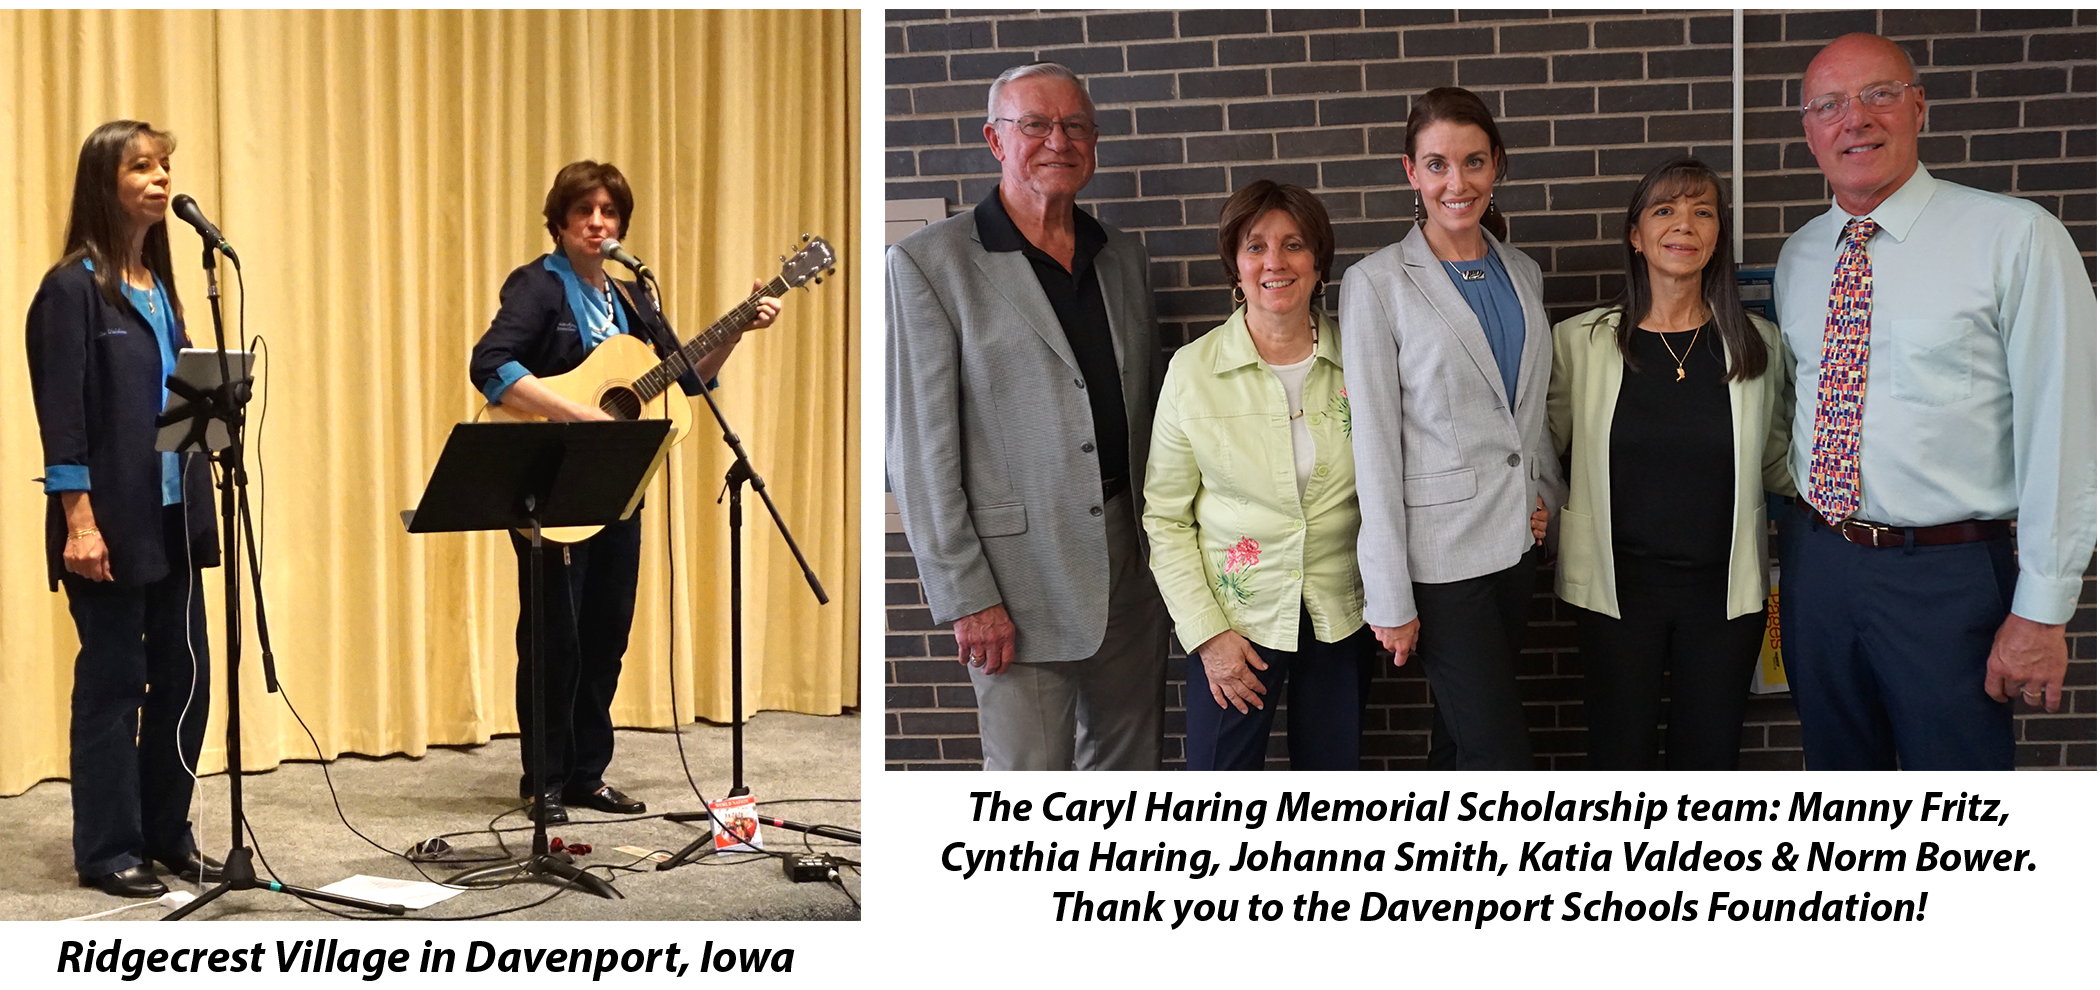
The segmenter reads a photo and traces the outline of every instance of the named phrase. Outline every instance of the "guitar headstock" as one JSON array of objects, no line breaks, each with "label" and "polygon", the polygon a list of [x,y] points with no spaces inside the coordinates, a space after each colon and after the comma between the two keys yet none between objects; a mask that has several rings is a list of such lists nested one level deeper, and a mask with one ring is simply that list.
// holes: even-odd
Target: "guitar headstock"
[{"label": "guitar headstock", "polygon": [[781,281],[789,288],[801,286],[812,280],[821,284],[822,276],[835,273],[836,257],[832,247],[822,238],[805,234],[802,238],[804,244],[792,257],[782,258]]}]

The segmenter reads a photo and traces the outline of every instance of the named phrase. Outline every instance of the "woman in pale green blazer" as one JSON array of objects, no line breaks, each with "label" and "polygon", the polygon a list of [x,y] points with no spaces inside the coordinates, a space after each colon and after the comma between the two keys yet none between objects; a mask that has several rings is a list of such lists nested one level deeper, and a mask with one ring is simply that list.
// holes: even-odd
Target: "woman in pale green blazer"
[{"label": "woman in pale green blazer", "polygon": [[1319,199],[1301,187],[1260,180],[1234,193],[1220,212],[1219,252],[1239,306],[1228,321],[1175,352],[1158,402],[1146,470],[1144,522],[1155,578],[1188,654],[1185,749],[1189,770],[1261,769],[1279,695],[1287,686],[1289,751],[1292,769],[1357,769],[1373,639],[1362,618],[1363,590],[1355,550],[1360,523],[1350,436],[1351,421],[1336,323],[1316,307],[1335,248],[1331,226]]},{"label": "woman in pale green blazer", "polygon": [[1639,184],[1626,215],[1626,289],[1615,303],[1557,324],[1547,423],[1556,451],[1569,462],[1570,495],[1562,512],[1556,590],[1575,610],[1584,666],[1589,766],[1594,769],[1653,769],[1665,694],[1669,700],[1665,766],[1671,769],[1734,769],[1750,679],[1763,639],[1767,591],[1765,490],[1794,494],[1787,462],[1792,401],[1777,327],[1740,307],[1727,213],[1716,173],[1696,159],[1680,158],[1656,167]]}]

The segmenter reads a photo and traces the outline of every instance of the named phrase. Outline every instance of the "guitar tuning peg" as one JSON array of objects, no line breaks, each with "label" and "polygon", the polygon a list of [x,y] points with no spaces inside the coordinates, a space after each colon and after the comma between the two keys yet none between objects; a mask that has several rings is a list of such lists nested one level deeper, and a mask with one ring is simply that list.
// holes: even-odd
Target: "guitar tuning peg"
[{"label": "guitar tuning peg", "polygon": [[801,237],[802,242],[806,243],[811,240],[811,235],[805,232]]},{"label": "guitar tuning peg", "polygon": [[812,279],[815,283],[820,284],[824,281],[822,277],[816,277]]},{"label": "guitar tuning peg", "polygon": [[834,267],[827,270],[826,273],[828,275],[835,275],[836,271],[836,267]]}]

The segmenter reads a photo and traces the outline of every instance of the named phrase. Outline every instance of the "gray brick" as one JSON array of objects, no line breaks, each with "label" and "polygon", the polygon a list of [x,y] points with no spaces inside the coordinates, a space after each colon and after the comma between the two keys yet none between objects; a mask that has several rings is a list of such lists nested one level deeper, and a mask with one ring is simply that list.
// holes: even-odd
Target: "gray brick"
[{"label": "gray brick", "polygon": [[1284,157],[1304,157],[1337,158],[1365,154],[1365,135],[1362,129],[1348,128],[1322,128],[1308,131],[1283,133],[1276,136],[1277,153]]},{"label": "gray brick", "polygon": [[1171,38],[1175,36],[1175,16],[1172,12],[1160,11],[1139,13],[1094,15],[1086,17],[1086,40],[1095,43]]},{"label": "gray brick", "polygon": [[[1597,213],[1557,212],[1553,213],[1514,216],[1510,218],[1512,239],[1524,243],[1535,243],[1596,240],[1599,236],[1599,219]],[[1578,299],[1550,300],[1564,302],[1581,301]],[[1587,279],[1588,284],[1593,288],[1595,279]]]},{"label": "gray brick", "polygon": [[884,188],[884,200],[904,200],[938,198],[953,204],[959,201],[956,182],[948,181],[886,182]]},{"label": "gray brick", "polygon": [[886,9],[884,16],[885,21],[933,20],[947,16],[948,11],[940,9]]},{"label": "gray brick", "polygon": [[1408,109],[1407,101],[1396,96],[1322,99],[1318,101],[1319,123],[1323,126],[1377,122],[1397,122],[1406,120]]},{"label": "gray brick", "polygon": [[1173,74],[1101,77],[1089,80],[1089,94],[1097,105],[1172,100],[1175,95],[1175,80]]},{"label": "gray brick", "polygon": [[1746,75],[1781,75],[1799,77],[1820,49],[1819,44],[1746,48],[1744,60]]},{"label": "gray brick", "polygon": [[1327,188],[1403,185],[1407,181],[1400,161],[1393,158],[1371,158],[1326,162],[1320,166],[1321,185]]},{"label": "gray brick", "polygon": [[[1214,288],[1155,292],[1155,302],[1158,314],[1163,319],[1198,319],[1203,323],[1213,323],[1218,315],[1229,311],[1230,303],[1225,294]],[[1215,253],[1215,239],[1208,242],[1207,252]],[[1148,249],[1157,255],[1161,249],[1148,245]]]},{"label": "gray brick", "polygon": [[[1598,280],[1594,274],[1566,275],[1547,274],[1544,279],[1544,298],[1549,305],[1579,303],[1585,304],[1599,299],[1597,288]],[[1512,218],[1520,221],[1528,218]]]},{"label": "gray brick", "polygon": [[947,119],[923,119],[919,120],[890,120],[885,123],[885,144],[892,147],[952,144],[956,143],[957,131],[954,121]]},{"label": "gray brick", "polygon": [[1089,198],[1098,200],[1129,199],[1138,197],[1138,182],[1137,173],[1132,171],[1104,171],[1097,172],[1093,179],[1086,188],[1084,195]]},{"label": "gray brick", "polygon": [[1639,143],[1645,140],[1645,121],[1639,117],[1577,117],[1554,120],[1554,144],[1562,146]]},{"label": "gray brick", "polygon": [[1099,165],[1106,167],[1119,167],[1137,165],[1180,164],[1182,160],[1182,142],[1177,138],[1154,138],[1150,139],[1130,139],[1101,142],[1097,152]]},{"label": "gray brick", "polygon": [[1603,181],[1572,183],[1555,183],[1550,186],[1549,197],[1554,211],[1613,209],[1623,210],[1637,184],[1637,180],[1630,178]]},{"label": "gray brick", "polygon": [[1229,10],[1182,11],[1177,15],[1181,36],[1188,37],[1234,34],[1261,34],[1269,29],[1268,12],[1261,10],[1234,9]]},{"label": "gray brick", "polygon": [[2090,129],[2067,131],[2065,138],[2064,156],[2070,158],[2091,158],[2095,156],[2095,131]]},{"label": "gray brick", "polygon": [[1559,23],[1505,26],[1499,29],[1499,51],[1503,53],[1562,51],[1590,47],[1590,27],[1587,23]]},{"label": "gray brick", "polygon": [[[1000,179],[998,175],[965,178],[960,181],[960,202],[973,205],[983,200],[985,196],[989,195]],[[1101,184],[1098,177],[1089,187],[1089,192]]]},{"label": "gray brick", "polygon": [[1211,67],[1214,63],[1214,44],[1209,41],[1190,41],[1158,44],[1132,45],[1127,48],[1126,63],[1132,71]]},{"label": "gray brick", "polygon": [[1623,249],[1614,243],[1565,246],[1553,248],[1553,269],[1557,272],[1607,271],[1623,269]]},{"label": "gray brick", "polygon": [[1744,194],[1748,202],[1770,203],[1803,200],[1819,200],[1825,198],[1825,186],[1820,173],[1796,173],[1779,175],[1745,176]]},{"label": "gray brick", "polygon": [[1411,189],[1366,191],[1363,195],[1364,215],[1371,218],[1385,217],[1412,218],[1414,194]]},{"label": "gray brick", "polygon": [[938,23],[906,26],[907,49],[914,52],[933,51],[950,51],[962,49],[988,48],[993,46],[993,29],[989,21],[948,21]]},{"label": "gray brick", "polygon": [[1532,57],[1510,58],[1467,58],[1458,61],[1458,82],[1460,86],[1473,87],[1538,84],[1549,82],[1548,59]]},{"label": "gray brick", "polygon": [[1976,93],[1979,97],[2060,94],[2066,91],[2066,71],[2061,68],[2022,68],[1978,71],[1975,75]]},{"label": "gray brick", "polygon": [[[1939,72],[1921,72],[1919,80],[1930,100],[1966,99],[1973,95],[1978,96],[2003,95],[1976,91],[1972,83],[1978,74],[1965,70]],[[1790,102],[1799,107],[1798,85],[1789,90],[1798,97]]]},{"label": "gray brick", "polygon": [[1397,242],[1404,237],[1411,226],[1411,222],[1385,220],[1342,223],[1334,224],[1337,248],[1376,250]]},{"label": "gray brick", "polygon": [[884,60],[885,83],[892,86],[934,82],[945,82],[948,78],[947,61],[943,56],[932,55],[913,57],[889,57]]},{"label": "gray brick", "polygon": [[1498,128],[1506,149],[1517,151],[1530,148],[1546,148],[1553,144],[1552,138],[1551,121],[1544,119],[1518,119],[1499,121]]},{"label": "gray brick", "polygon": [[935,739],[887,737],[885,741],[885,760],[933,760],[939,758],[939,743]]},{"label": "gray brick", "polygon": [[1508,116],[1554,116],[1595,113],[1597,109],[1599,91],[1591,88],[1534,88],[1526,87],[1508,91],[1504,95],[1504,113]]},{"label": "gray brick", "polygon": [[1646,145],[1637,147],[1604,148],[1597,151],[1597,176],[1643,176],[1650,169],[1665,160],[1678,154],[1689,154],[1691,149],[1684,147],[1666,147]]},{"label": "gray brick", "polygon": [[1102,203],[1096,211],[1097,219],[1123,230],[1163,227],[1177,227],[1183,225],[1183,214],[1180,201],[1175,199],[1150,199],[1133,201]]},{"label": "gray brick", "polygon": [[[1270,133],[1237,133],[1227,135],[1193,136],[1186,139],[1186,158],[1189,163],[1225,163],[1247,161],[1267,160],[1275,155],[1275,139]],[[1296,155],[1305,152],[1289,152]]]},{"label": "gray brick", "polygon": [[1213,104],[1183,104],[1161,107],[1142,107],[1135,110],[1138,132],[1149,134],[1178,133],[1194,131],[1217,131],[1223,129],[1223,112],[1220,106]]},{"label": "gray brick", "polygon": [[2074,24],[2073,12],[2069,10],[2019,10],[1985,9],[1981,12],[1980,28],[1985,31],[2026,30],[2055,27],[2068,27]]},{"label": "gray brick", "polygon": [[1881,30],[1886,35],[1892,37],[1908,35],[1941,35],[1967,33],[1977,30],[1978,11],[1971,9],[1949,9],[1945,10],[1883,10]]},{"label": "gray brick", "polygon": [[1454,12],[1450,10],[1393,8],[1365,10],[1364,15],[1364,27],[1405,26],[1454,23]]},{"label": "gray brick", "polygon": [[1186,99],[1224,99],[1267,95],[1267,73],[1259,68],[1182,73],[1179,77],[1181,98]]},{"label": "gray brick", "polygon": [[1229,181],[1230,188],[1236,190],[1260,179],[1293,184],[1312,189],[1321,187],[1321,164],[1308,162],[1274,162],[1233,166]]},{"label": "gray brick", "polygon": [[1680,142],[1704,140],[1728,140],[1732,132],[1732,115],[1720,113],[1659,114],[1648,119],[1648,140],[1658,142]]},{"label": "gray brick", "polygon": [[1012,48],[1030,48],[1046,46],[1079,44],[1087,40],[1081,19],[1076,17],[1008,20],[997,23],[998,46]]},{"label": "gray brick", "polygon": [[1359,61],[1397,58],[1399,54],[1399,36],[1396,31],[1375,32],[1320,34],[1310,35],[1308,43],[1310,56],[1313,61],[1337,61],[1342,60]]},{"label": "gray brick", "polygon": [[913,153],[909,150],[886,150],[884,154],[885,178],[908,178],[917,176]]},{"label": "gray brick", "polygon": [[[1017,60],[1015,52],[986,52],[957,54],[949,57],[947,73],[954,81],[979,80],[990,81],[1008,69],[1022,62],[1025,58]],[[989,90],[988,83],[983,89]]]},{"label": "gray brick", "polygon": [[1115,46],[1090,46],[1086,47],[1045,49],[1036,52],[1037,59],[1061,63],[1084,79],[1097,75],[1124,71],[1123,49]]},{"label": "gray brick", "polygon": [[1221,167],[1201,167],[1196,168],[1147,170],[1142,172],[1141,186],[1144,196],[1182,195],[1225,192],[1226,170]]},{"label": "gray brick", "polygon": [[1361,67],[1353,65],[1313,65],[1270,69],[1270,84],[1272,92],[1278,95],[1308,93],[1326,93],[1357,92],[1363,89]]},{"label": "gray brick", "polygon": [[976,712],[968,711],[949,712],[898,712],[899,733],[906,736],[954,735],[973,735],[977,733],[978,725]]},{"label": "gray brick", "polygon": [[2095,65],[2086,64],[2072,67],[2072,74],[2071,91],[2089,93],[2095,91]]},{"label": "gray brick", "polygon": [[1595,45],[1599,48],[1660,48],[1680,45],[1685,42],[1687,25],[1684,18],[1669,19],[1613,20],[1599,21],[1594,27]]},{"label": "gray brick", "polygon": [[1578,177],[1585,178],[1597,175],[1597,156],[1595,150],[1533,152],[1511,158],[1509,176],[1515,179],[1541,179]]},{"label": "gray brick", "polygon": [[1725,44],[1732,45],[1734,38],[1732,16],[1694,17],[1689,20],[1688,29],[1688,41],[1693,44]]},{"label": "gray brick", "polygon": [[1596,89],[1595,110],[1600,113],[1625,113],[1682,110],[1687,108],[1686,96],[1687,86],[1681,83],[1661,83],[1655,84],[1612,86],[1601,86]]},{"label": "gray brick", "polygon": [[1368,152],[1372,154],[1405,154],[1406,129],[1402,126],[1391,127],[1373,127],[1368,129]]},{"label": "gray brick", "polygon": [[885,91],[885,112],[889,114],[908,114],[912,112],[912,94],[909,89],[900,87],[887,87]]},{"label": "gray brick", "polygon": [[1994,102],[1937,102],[1928,104],[1927,129],[1933,132],[1947,132],[2010,128],[2020,126],[2021,104],[2010,100]]},{"label": "gray brick", "polygon": [[1465,55],[1492,54],[1495,49],[1494,29],[1485,27],[1442,29],[1417,29],[1404,32],[1404,48],[1407,58]]},{"label": "gray brick", "polygon": [[1873,33],[1878,27],[1874,11],[1845,11],[1785,14],[1785,37],[1788,41],[1811,40],[1831,40],[1848,33],[1860,32]]},{"label": "gray brick", "polygon": [[[1095,118],[1097,127],[1104,138],[1114,138],[1132,136],[1135,132],[1133,110],[1126,108],[1115,108],[1103,110],[1097,108]],[[959,121],[959,129],[965,125]]]},{"label": "gray brick", "polygon": [[1331,221],[1362,219],[1362,192],[1348,190],[1347,191],[1325,192],[1316,194]]},{"label": "gray brick", "polygon": [[1372,90],[1422,91],[1439,86],[1455,84],[1455,63],[1447,60],[1416,59],[1411,57],[1405,60],[1373,63],[1365,66],[1366,88]]},{"label": "gray brick", "polygon": [[903,27],[886,26],[884,30],[885,42],[885,54],[899,54],[906,51],[905,37]]},{"label": "gray brick", "polygon": [[1220,65],[1269,64],[1302,62],[1306,60],[1306,39],[1301,36],[1225,38],[1217,42],[1217,58]]},{"label": "gray brick", "polygon": [[1553,79],[1557,82],[1602,81],[1607,82],[1624,82],[1643,78],[1643,58],[1638,52],[1560,55],[1552,58]]},{"label": "gray brick", "polygon": [[2073,33],[2036,35],[2029,39],[2027,60],[2033,62],[2085,60],[2092,60],[2095,56],[2095,35],[2091,30]]},{"label": "gray brick", "polygon": [[1350,10],[1302,9],[1278,9],[1271,12],[1272,30],[1277,33],[1361,27],[1361,12]]},{"label": "gray brick", "polygon": [[[1647,52],[1647,77],[1657,79],[1673,78],[1730,77],[1733,70],[1732,55],[1726,51],[1690,49],[1673,49]],[[1746,71],[1748,64],[1748,55],[1746,51]]]},{"label": "gray brick", "polygon": [[2062,134],[2054,131],[2021,131],[2005,133],[1977,134],[1969,138],[1969,158],[1977,162],[2056,158],[2062,154]]},{"label": "gray brick", "polygon": [[1548,209],[1547,187],[1545,183],[1512,181],[1500,183],[1495,187],[1492,197],[1495,205],[1504,213],[1518,213],[1542,211]]},{"label": "gray brick", "polygon": [[2023,60],[2023,38],[2011,36],[1984,36],[1980,37],[1939,38],[1932,41],[1932,66],[2018,63]]},{"label": "gray brick", "polygon": [[[1734,105],[1733,87],[1732,82],[1716,81],[1691,82],[1692,103],[1691,108],[1697,110],[1732,110]],[[1758,105],[1749,100],[1748,85],[1745,86],[1745,108]]]},{"label": "gray brick", "polygon": [[978,83],[918,87],[910,91],[912,98],[911,112],[923,114],[932,113],[954,113],[973,110],[979,112],[985,110],[988,86]]}]

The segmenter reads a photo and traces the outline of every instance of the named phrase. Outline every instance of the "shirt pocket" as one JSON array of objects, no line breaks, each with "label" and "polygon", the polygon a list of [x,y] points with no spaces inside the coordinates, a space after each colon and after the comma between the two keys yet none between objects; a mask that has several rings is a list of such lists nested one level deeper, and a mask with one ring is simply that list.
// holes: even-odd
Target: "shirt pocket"
[{"label": "shirt pocket", "polygon": [[[1886,342],[1876,341],[1876,353],[1885,347],[1893,352],[1894,362],[1891,372],[1890,389],[1892,398],[1920,405],[1937,406],[1967,399],[1973,391],[1972,362],[1975,349],[1969,320],[1889,320]],[[1870,364],[1876,354],[1870,353]]]}]

